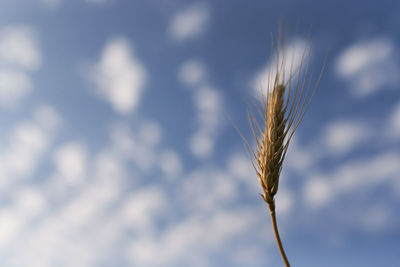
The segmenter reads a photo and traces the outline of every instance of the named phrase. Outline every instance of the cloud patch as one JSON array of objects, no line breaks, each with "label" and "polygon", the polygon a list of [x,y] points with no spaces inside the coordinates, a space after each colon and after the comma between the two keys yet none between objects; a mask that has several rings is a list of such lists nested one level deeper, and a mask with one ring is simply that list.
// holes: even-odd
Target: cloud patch
[{"label": "cloud patch", "polygon": [[178,71],[178,78],[180,82],[186,86],[191,87],[198,85],[205,81],[206,77],[206,72],[204,64],[200,61],[196,59],[190,59],[183,63],[180,67]]},{"label": "cloud patch", "polygon": [[396,47],[394,43],[389,38],[376,38],[357,42],[349,46],[342,51],[338,57],[336,63],[336,72],[339,77],[347,81],[351,87],[351,93],[356,97],[360,98],[365,97],[377,92],[378,90],[398,84],[399,80],[398,75],[400,68],[397,58]]},{"label": "cloud patch", "polygon": [[38,42],[35,31],[31,27],[23,25],[13,25],[0,28],[0,106],[9,109],[17,108],[24,98],[31,93],[33,86],[30,75],[30,72],[38,70],[42,63],[41,55]]},{"label": "cloud patch", "polygon": [[134,56],[132,47],[127,40],[123,38],[117,38],[108,42],[103,49],[99,60],[94,66],[91,73],[91,79],[95,84],[98,95],[110,103],[113,109],[118,113],[124,115],[128,114],[135,110],[139,104],[143,92],[147,77],[147,71],[139,60]]},{"label": "cloud patch", "polygon": [[28,71],[32,71],[36,70],[41,66],[42,60],[38,42],[36,35],[34,31],[31,27],[23,25],[14,25],[12,26],[8,26],[1,28],[0,33],[0,65],[3,66],[13,67]]},{"label": "cloud patch", "polygon": [[343,155],[349,152],[364,142],[370,137],[372,128],[371,130],[367,125],[360,121],[350,120],[338,120],[328,124],[324,131],[323,138],[323,142],[328,151],[334,155]]},{"label": "cloud patch", "polygon": [[204,33],[207,28],[210,18],[210,8],[207,4],[203,3],[196,3],[192,5],[174,15],[170,22],[168,29],[168,36],[175,42],[179,43],[195,38]]},{"label": "cloud patch", "polygon": [[193,155],[199,158],[205,158],[209,157],[212,153],[214,149],[215,144],[214,144],[216,135],[220,128],[221,116],[222,98],[220,94],[216,89],[209,87],[201,87],[203,88],[198,88],[198,90],[194,92],[194,98],[195,106],[197,113],[197,118],[199,126],[198,130],[195,134],[190,137],[189,144],[189,148]]}]

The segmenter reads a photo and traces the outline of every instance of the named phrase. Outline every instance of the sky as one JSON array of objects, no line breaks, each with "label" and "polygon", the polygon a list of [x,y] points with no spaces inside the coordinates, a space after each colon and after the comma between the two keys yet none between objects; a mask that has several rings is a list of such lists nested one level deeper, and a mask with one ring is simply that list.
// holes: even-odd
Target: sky
[{"label": "sky", "polygon": [[265,87],[265,75],[273,65],[270,48],[277,36],[279,21],[284,21],[288,50],[298,60],[305,48],[310,48],[310,69],[318,74],[327,55],[325,69],[314,99],[291,143],[284,163],[276,200],[278,223],[284,247],[293,266],[400,266],[400,41],[399,20],[400,4],[396,1],[321,1],[257,0],[249,1],[155,0],[139,1],[117,0],[1,0],[0,5],[0,265],[7,267],[31,266],[35,267],[218,266],[283,266],[274,238],[267,207],[259,195],[261,189],[237,127],[247,139],[252,140],[247,114]]}]

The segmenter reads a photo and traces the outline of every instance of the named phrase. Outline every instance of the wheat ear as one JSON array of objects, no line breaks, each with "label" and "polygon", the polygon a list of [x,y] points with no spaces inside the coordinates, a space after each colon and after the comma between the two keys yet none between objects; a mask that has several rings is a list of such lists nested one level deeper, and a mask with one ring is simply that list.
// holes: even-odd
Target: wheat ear
[{"label": "wheat ear", "polygon": [[261,195],[263,199],[268,205],[271,215],[272,222],[277,244],[283,260],[286,266],[290,266],[288,259],[282,245],[277,225],[275,211],[275,196],[278,190],[280,174],[287,150],[291,139],[306,112],[318,86],[325,64],[325,62],[315,83],[313,83],[313,74],[309,69],[311,44],[305,48],[302,55],[300,64],[295,69],[294,62],[294,52],[291,59],[287,59],[287,51],[285,43],[282,48],[281,39],[279,36],[275,60],[276,64],[274,73],[270,70],[268,74],[268,86],[267,91],[263,98],[261,107],[257,110],[261,118],[261,123],[257,119],[253,112],[249,111],[249,120],[252,132],[254,136],[256,144],[256,149],[253,149],[245,139],[245,142],[253,159],[253,166],[256,172],[263,192]]}]

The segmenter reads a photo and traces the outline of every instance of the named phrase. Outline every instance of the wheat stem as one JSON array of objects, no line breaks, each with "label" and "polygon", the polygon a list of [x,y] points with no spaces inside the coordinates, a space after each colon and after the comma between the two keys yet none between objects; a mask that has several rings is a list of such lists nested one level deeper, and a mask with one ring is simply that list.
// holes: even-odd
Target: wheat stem
[{"label": "wheat stem", "polygon": [[290,267],[290,264],[287,257],[282,244],[279,233],[277,225],[275,209],[275,206],[273,205],[269,205],[270,212],[271,216],[272,223],[275,236],[277,243],[282,259],[284,262],[286,267]]}]

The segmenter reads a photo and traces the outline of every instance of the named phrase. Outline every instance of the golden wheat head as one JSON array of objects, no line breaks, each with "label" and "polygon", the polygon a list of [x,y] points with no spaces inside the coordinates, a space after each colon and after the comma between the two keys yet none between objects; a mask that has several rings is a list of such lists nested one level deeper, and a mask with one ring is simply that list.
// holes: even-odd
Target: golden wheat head
[{"label": "golden wheat head", "polygon": [[295,67],[294,58],[300,56],[293,53],[288,58],[286,41],[281,48],[281,42],[279,37],[277,48],[275,55],[273,68],[269,68],[266,92],[263,94],[261,108],[258,109],[261,119],[257,119],[253,112],[249,111],[249,118],[250,124],[256,143],[256,148],[254,149],[246,142],[251,153],[254,158],[253,164],[263,191],[262,196],[265,202],[269,204],[271,210],[275,208],[274,197],[277,193],[282,165],[291,139],[306,112],[318,85],[323,69],[321,71],[319,76],[313,85],[313,73],[309,71],[310,55],[310,49],[311,45],[305,47],[302,53],[300,62]]}]

